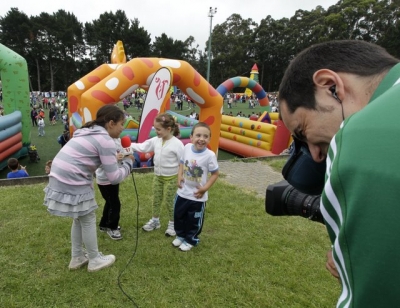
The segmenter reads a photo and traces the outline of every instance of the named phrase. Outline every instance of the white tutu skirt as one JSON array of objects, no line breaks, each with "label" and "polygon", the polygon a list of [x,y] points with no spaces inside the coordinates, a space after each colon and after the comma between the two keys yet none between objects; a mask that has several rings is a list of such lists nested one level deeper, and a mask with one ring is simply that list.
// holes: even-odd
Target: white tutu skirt
[{"label": "white tutu skirt", "polygon": [[44,189],[45,195],[44,200],[44,204],[52,215],[76,218],[86,215],[91,212],[97,209],[98,207],[97,203],[94,197],[94,190],[83,194],[71,194],[59,192],[54,190],[48,186]]}]

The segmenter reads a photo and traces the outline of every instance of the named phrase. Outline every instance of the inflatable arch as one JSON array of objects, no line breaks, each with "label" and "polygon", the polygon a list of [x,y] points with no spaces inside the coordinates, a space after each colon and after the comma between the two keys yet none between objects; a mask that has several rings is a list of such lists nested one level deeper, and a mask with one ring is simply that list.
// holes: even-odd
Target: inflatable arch
[{"label": "inflatable arch", "polygon": [[266,93],[259,83],[254,80],[247,77],[243,77],[237,76],[239,77],[234,77],[229,79],[224,82],[217,88],[217,92],[223,96],[229,91],[237,87],[242,87],[251,89],[256,95],[263,110],[269,110],[270,107],[268,98]]},{"label": "inflatable arch", "polygon": [[4,169],[7,165],[7,159],[11,157],[18,158],[27,155],[30,144],[30,106],[28,73],[26,60],[12,50],[1,44],[0,45],[0,71],[2,83],[3,99],[3,103],[4,111],[6,115],[0,118],[0,170]]},{"label": "inflatable arch", "polygon": [[211,129],[211,140],[209,146],[216,154],[218,150],[219,135],[223,102],[223,97],[187,62],[178,60],[159,58],[135,58],[126,63],[104,64],[99,67],[77,81],[68,88],[68,96],[69,112],[71,135],[75,129],[79,128],[85,123],[95,118],[98,109],[105,104],[114,104],[133,92],[138,88],[148,88],[152,80],[154,75],[160,68],[165,67],[170,69],[173,76],[172,85],[177,86],[197,104],[200,108],[199,116],[201,121],[207,123]]}]

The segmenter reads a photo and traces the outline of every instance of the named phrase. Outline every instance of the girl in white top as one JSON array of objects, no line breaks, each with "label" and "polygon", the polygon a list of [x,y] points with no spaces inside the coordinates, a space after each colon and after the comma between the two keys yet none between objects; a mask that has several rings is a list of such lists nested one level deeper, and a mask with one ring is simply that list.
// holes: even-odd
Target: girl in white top
[{"label": "girl in white top", "polygon": [[183,152],[184,145],[177,137],[180,132],[178,124],[170,114],[164,113],[158,115],[154,121],[154,126],[157,136],[147,140],[142,143],[133,143],[131,147],[133,151],[146,152],[154,152],[154,170],[155,176],[153,182],[153,216],[142,228],[146,231],[152,231],[161,227],[160,220],[161,205],[165,195],[165,202],[169,212],[169,223],[164,235],[171,236],[175,236],[174,223],[173,219],[174,215],[173,208],[173,203],[176,192],[177,177],[180,158]]}]

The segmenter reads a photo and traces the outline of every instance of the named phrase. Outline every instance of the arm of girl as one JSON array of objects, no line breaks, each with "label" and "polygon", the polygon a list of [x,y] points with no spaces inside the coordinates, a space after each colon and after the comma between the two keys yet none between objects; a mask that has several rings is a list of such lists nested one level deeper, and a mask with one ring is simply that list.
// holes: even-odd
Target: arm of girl
[{"label": "arm of girl", "polygon": [[125,156],[122,161],[121,165],[118,164],[118,159],[116,154],[115,144],[112,138],[105,144],[103,143],[102,147],[98,148],[100,161],[103,169],[108,180],[112,185],[117,184],[123,181],[130,173],[133,167],[134,158],[133,155]]},{"label": "arm of girl", "polygon": [[183,171],[183,165],[181,162],[179,165],[177,181],[177,186],[180,188],[182,188],[184,182]]},{"label": "arm of girl", "polygon": [[131,145],[131,149],[134,151],[147,153],[145,152],[153,152],[155,147],[155,140],[159,137],[154,137],[150,139],[149,139],[142,143],[132,143]]}]

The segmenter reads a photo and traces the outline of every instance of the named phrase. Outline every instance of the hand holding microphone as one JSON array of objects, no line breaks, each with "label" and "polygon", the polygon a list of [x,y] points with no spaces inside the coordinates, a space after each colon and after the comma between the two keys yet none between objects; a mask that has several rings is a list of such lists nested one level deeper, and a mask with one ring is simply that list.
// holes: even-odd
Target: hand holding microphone
[{"label": "hand holding microphone", "polygon": [[123,156],[128,156],[133,154],[133,152],[130,146],[131,146],[131,141],[129,136],[127,135],[121,138],[121,144],[123,148],[122,153],[125,155]]},{"label": "hand holding microphone", "polygon": [[[123,147],[122,154],[126,157],[130,158],[132,161],[132,165],[135,161],[135,159],[133,155],[133,152],[130,146],[131,146],[131,141],[129,136],[127,135],[121,138],[121,146]],[[132,166],[131,167],[132,169]]]}]

